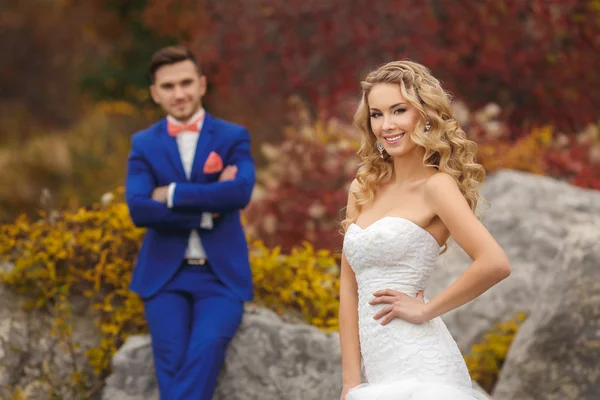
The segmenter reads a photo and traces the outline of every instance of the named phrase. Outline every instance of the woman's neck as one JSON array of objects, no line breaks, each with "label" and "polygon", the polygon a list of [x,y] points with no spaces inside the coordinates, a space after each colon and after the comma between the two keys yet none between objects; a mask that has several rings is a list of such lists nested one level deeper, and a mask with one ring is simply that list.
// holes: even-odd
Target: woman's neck
[{"label": "woman's neck", "polygon": [[423,179],[429,176],[431,176],[430,167],[424,165],[423,159],[425,154],[425,150],[421,148],[417,148],[406,154],[399,156],[393,157],[394,174],[393,181],[395,184],[402,185],[406,183],[409,183]]}]

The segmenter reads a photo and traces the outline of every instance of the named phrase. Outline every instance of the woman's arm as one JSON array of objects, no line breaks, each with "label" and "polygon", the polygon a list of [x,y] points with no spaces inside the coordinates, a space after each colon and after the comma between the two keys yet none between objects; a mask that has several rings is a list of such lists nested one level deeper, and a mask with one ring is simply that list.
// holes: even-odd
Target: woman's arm
[{"label": "woman's arm", "polygon": [[343,385],[350,388],[361,384],[361,360],[358,330],[358,303],[357,286],[354,273],[349,265],[345,255],[342,254],[340,292],[339,321],[339,332],[342,357],[342,369]]},{"label": "woman's arm", "polygon": [[425,305],[424,312],[428,321],[463,305],[479,296],[490,288],[510,275],[510,263],[505,253],[486,228],[476,217],[460,191],[454,179],[445,173],[439,173],[429,178],[425,185],[425,193],[426,201],[443,222],[458,245],[469,255],[473,262],[459,278]]},{"label": "woman's arm", "polygon": [[[342,356],[342,371],[343,385],[342,400],[344,399],[347,391],[361,383],[361,359],[358,330],[358,290],[354,272],[348,262],[346,256],[342,254],[340,281],[339,327],[340,344]],[[348,199],[347,215],[352,215],[355,211],[355,203],[354,196],[351,188]]]}]

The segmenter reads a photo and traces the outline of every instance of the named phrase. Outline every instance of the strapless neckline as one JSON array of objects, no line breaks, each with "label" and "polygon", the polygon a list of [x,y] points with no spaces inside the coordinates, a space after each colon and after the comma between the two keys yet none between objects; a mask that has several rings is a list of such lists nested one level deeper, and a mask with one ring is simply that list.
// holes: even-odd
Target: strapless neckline
[{"label": "strapless neckline", "polygon": [[364,228],[361,227],[355,223],[351,223],[350,226],[353,226],[357,228],[361,231],[366,231],[375,225],[380,223],[388,219],[392,219],[406,222],[416,228],[422,232],[426,234],[426,236],[435,242],[438,247],[442,247],[437,240],[431,233],[414,222],[408,219],[402,217],[390,216],[384,216]]}]

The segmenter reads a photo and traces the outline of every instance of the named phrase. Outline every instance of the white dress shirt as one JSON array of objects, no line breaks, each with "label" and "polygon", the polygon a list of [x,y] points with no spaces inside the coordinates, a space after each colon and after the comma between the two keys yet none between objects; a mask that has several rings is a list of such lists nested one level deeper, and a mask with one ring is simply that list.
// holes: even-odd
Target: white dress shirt
[{"label": "white dress shirt", "polygon": [[[200,131],[203,127],[205,110],[202,108],[191,117],[187,123],[199,118],[198,127],[198,132],[188,131],[182,131],[175,137],[182,163],[187,179],[190,180],[192,166],[194,161]],[[197,230],[193,229],[190,234],[186,251],[185,258],[196,259],[202,259],[207,258],[205,250],[203,247]],[[202,213],[201,228],[210,229],[213,227],[212,213]],[[173,198],[176,188],[176,183],[170,183],[168,190],[167,204],[169,208],[173,208]],[[184,125],[169,115],[167,116],[168,122],[177,125]]]}]

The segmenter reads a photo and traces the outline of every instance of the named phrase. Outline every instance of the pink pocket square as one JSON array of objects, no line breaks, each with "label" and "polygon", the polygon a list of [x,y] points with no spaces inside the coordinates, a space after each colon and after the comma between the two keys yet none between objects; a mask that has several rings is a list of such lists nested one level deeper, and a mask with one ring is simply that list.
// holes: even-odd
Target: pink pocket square
[{"label": "pink pocket square", "polygon": [[216,152],[212,151],[209,155],[204,165],[203,169],[203,173],[207,174],[211,174],[220,172],[223,168],[223,162],[220,156]]}]

